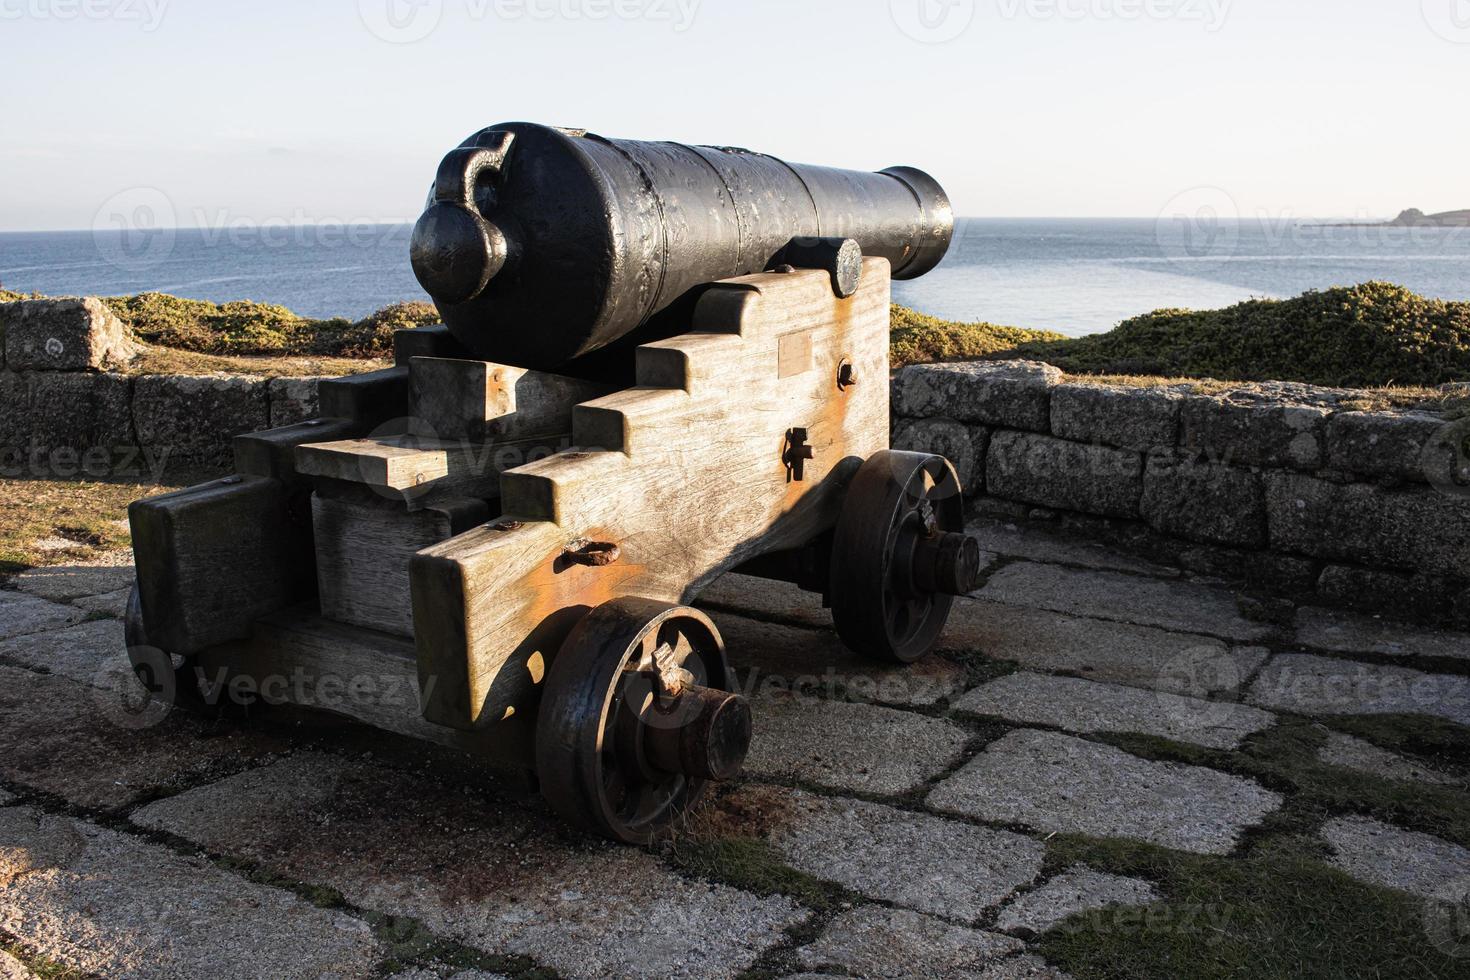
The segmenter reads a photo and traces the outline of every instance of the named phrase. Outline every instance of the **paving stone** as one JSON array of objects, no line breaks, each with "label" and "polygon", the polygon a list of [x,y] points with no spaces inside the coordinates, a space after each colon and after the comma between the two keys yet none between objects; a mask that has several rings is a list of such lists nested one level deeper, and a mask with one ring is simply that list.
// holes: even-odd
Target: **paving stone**
[{"label": "paving stone", "polygon": [[[83,623],[63,629],[11,638],[0,643],[0,660],[55,674],[88,685],[98,682],[98,675],[107,665],[125,656],[126,647],[123,623],[110,619]],[[74,609],[81,616],[87,615],[82,610]]]},{"label": "paving stone", "polygon": [[987,518],[977,518],[967,525],[966,532],[976,539],[985,551],[1040,562],[1128,572],[1159,577],[1178,577],[1180,571],[1135,557],[1104,544],[1080,537],[1059,535],[1045,530]]},{"label": "paving stone", "polygon": [[1011,958],[986,969],[979,974],[978,980],[1074,980],[1070,976],[1056,969],[1037,956],[1026,955]]},{"label": "paving stone", "polygon": [[262,735],[212,729],[203,722],[183,715],[173,715],[153,727],[138,728],[139,722],[114,711],[102,690],[88,689],[64,679],[0,665],[0,776],[14,784],[32,787],[85,807],[120,807],[170,791],[211,775],[229,773],[285,746]]},{"label": "paving stone", "polygon": [[82,472],[95,471],[94,475],[103,476],[120,456],[131,456],[134,445],[130,407],[131,378],[119,375],[84,372],[0,372],[0,447],[26,449],[23,475],[32,478],[74,479]]},{"label": "paving stone", "polygon": [[1000,823],[1018,823],[1043,831],[1135,839],[1195,853],[1224,854],[1236,847],[1240,833],[1280,806],[1283,798],[1247,780],[1208,769],[1143,760],[1112,747],[1050,732],[1020,731],[1007,735],[942,783],[928,797],[929,805],[942,811]]},{"label": "paving stone", "polygon": [[973,496],[983,490],[984,469],[989,440],[989,430],[981,426],[968,426],[957,422],[941,420],[903,420],[893,428],[891,447],[896,450],[916,452],[943,456],[953,464],[965,496]]},{"label": "paving stone", "polygon": [[1405,668],[1380,666],[1307,655],[1279,655],[1268,664],[1252,686],[1247,700],[1263,707],[1314,715],[1336,715],[1415,714],[1441,717],[1463,725],[1470,725],[1470,677],[1430,674]]},{"label": "paving stone", "polygon": [[1272,549],[1373,567],[1414,571],[1432,575],[1459,576],[1470,566],[1470,508],[1465,507],[1463,497],[1427,487],[1394,490],[1368,484],[1340,484],[1304,475],[1278,472],[1266,475],[1268,520]]},{"label": "paving stone", "polygon": [[0,809],[0,930],[16,937],[48,960],[98,976],[179,978],[195,976],[276,977],[368,976],[384,954],[366,923],[338,912],[319,908],[286,891],[259,885],[220,870],[200,857],[186,857],[126,835],[67,817],[46,815],[29,807]]},{"label": "paving stone", "polygon": [[1149,457],[1146,469],[1141,507],[1142,517],[1157,531],[1199,542],[1257,549],[1265,546],[1267,537],[1264,490],[1260,478],[1249,470],[1185,458],[1157,456]]},{"label": "paving stone", "polygon": [[6,806],[15,801],[16,797],[12,794],[0,788],[0,806]]},{"label": "paving stone", "polygon": [[1339,412],[1331,418],[1327,430],[1328,465],[1334,470],[1374,477],[1389,477],[1412,481],[1424,481],[1426,454],[1436,435],[1446,426],[1446,419],[1438,415],[1414,412]]},{"label": "paving stone", "polygon": [[0,949],[0,980],[32,980],[35,976],[22,962]]},{"label": "paving stone", "polygon": [[1470,851],[1432,836],[1408,831],[1363,817],[1350,817],[1330,821],[1323,829],[1323,836],[1334,851],[1333,864],[1357,880],[1403,891],[1425,898],[1442,898],[1447,890],[1463,891],[1470,882]]},{"label": "paving stone", "polygon": [[[194,377],[159,375],[138,377],[134,384],[133,415],[138,441],[144,450],[172,461],[225,466],[233,461],[232,436],[270,428],[268,380],[252,376],[226,376]],[[208,425],[200,426],[200,419],[210,420]]]},{"label": "paving stone", "polygon": [[1054,435],[1083,443],[1099,443],[1142,452],[1148,452],[1176,445],[1183,395],[1179,387],[1140,387],[1069,381],[1053,389],[1051,401],[1051,427]]},{"label": "paving stone", "polygon": [[1037,671],[1076,673],[1090,679],[1199,697],[1236,693],[1270,655],[1264,648],[1234,647],[1214,638],[1103,621],[963,597],[954,606],[942,643],[949,648],[975,650],[997,659],[1012,660]]},{"label": "paving stone", "polygon": [[76,624],[85,618],[85,612],[73,607],[10,591],[0,591],[0,639],[24,636],[62,628]]},{"label": "paving stone", "polygon": [[29,569],[15,576],[13,583],[16,588],[31,595],[57,602],[69,602],[85,596],[93,596],[131,588],[136,575],[131,565],[109,565],[72,565]]},{"label": "paving stone", "polygon": [[1366,741],[1340,733],[1332,733],[1319,753],[1319,761],[1325,764],[1337,766],[1388,779],[1417,782],[1433,785],[1461,785],[1461,781],[1437,772],[1412,759],[1380,748]]},{"label": "paving stone", "polygon": [[1113,907],[1146,906],[1158,902],[1159,896],[1153,884],[1142,880],[1097,872],[1083,865],[1078,865],[1021,898],[1006,908],[997,919],[996,928],[1026,938],[1040,935],[1075,914]]},{"label": "paving stone", "polygon": [[955,925],[916,912],[868,906],[847,911],[832,921],[818,939],[797,951],[798,962],[807,969],[840,968],[865,978],[970,978],[1025,948],[1013,938]]},{"label": "paving stone", "polygon": [[436,933],[496,954],[525,955],[567,977],[646,976],[729,977],[749,967],[764,950],[784,940],[783,930],[806,919],[807,912],[785,897],[759,898],[728,887],[691,882],[673,874],[651,854],[636,849],[566,842],[547,813],[481,795],[465,785],[448,785],[362,762],[304,753],[144,807],[132,817],[141,826],[163,830],[216,852],[252,860],[292,879],[333,887],[358,907],[418,919]]},{"label": "paving stone", "polygon": [[120,620],[125,618],[127,606],[131,595],[131,587],[114,592],[96,596],[88,596],[75,599],[73,604],[87,612],[97,615],[101,615]]},{"label": "paving stone", "polygon": [[1364,614],[1381,615],[1395,619],[1416,618],[1422,621],[1443,621],[1447,614],[1455,620],[1458,629],[1470,628],[1470,603],[1466,602],[1465,581],[1445,576],[1343,565],[1326,564],[1316,576],[1315,588],[1297,590],[1302,593],[1315,591],[1320,601],[1340,605]]},{"label": "paving stone", "polygon": [[321,381],[328,379],[318,376],[314,377],[293,377],[271,379],[268,387],[270,428],[280,428],[290,426],[319,417],[318,387]]},{"label": "paving stone", "polygon": [[914,790],[958,761],[970,737],[964,729],[944,720],[872,705],[829,701],[782,692],[768,692],[752,701],[755,731],[745,771],[759,777],[798,780],[830,788],[882,795],[898,795]]},{"label": "paving stone", "polygon": [[1247,642],[1261,641],[1271,633],[1270,627],[1243,618],[1231,593],[1221,588],[1189,582],[1159,581],[1107,571],[1080,571],[1033,563],[1016,563],[996,572],[985,587],[976,594],[979,598],[1100,619],[1224,637]]},{"label": "paving stone", "polygon": [[1080,733],[1117,732],[1141,733],[1218,749],[1237,749],[1247,736],[1270,727],[1276,718],[1268,712],[1235,703],[1212,701],[1073,678],[1017,673],[983,685],[959,699],[954,707],[962,712],[1029,724],[1040,724]]},{"label": "paving stone", "polygon": [[917,365],[899,370],[892,383],[894,413],[907,418],[940,418],[1047,433],[1050,423],[1050,393],[1062,379],[1062,372],[1055,367],[1038,362],[1018,361],[990,361]]},{"label": "paving stone", "polygon": [[5,348],[4,362],[11,370],[86,371],[124,365],[136,355],[137,348],[126,325],[98,298],[36,299],[0,304],[0,336]]},{"label": "paving stone", "polygon": [[1139,453],[1067,441],[1040,434],[1001,430],[992,436],[987,457],[985,485],[987,494],[1050,508],[1124,518],[1138,518],[1143,486],[1144,459]]},{"label": "paving stone", "polygon": [[[842,885],[868,897],[943,917],[965,921],[973,920],[1040,875],[1046,848],[1032,838],[862,801],[821,797],[801,792],[762,787],[748,795],[761,797],[759,805],[779,813],[769,832],[769,840],[793,868]],[[723,804],[738,809],[742,804],[738,798]],[[768,795],[774,792],[780,794],[773,802]]]},{"label": "paving stone", "polygon": [[716,613],[712,617],[724,638],[731,663],[741,674],[742,685],[753,693],[764,690],[787,689],[811,696],[846,697],[904,707],[927,707],[965,689],[967,672],[959,665],[932,654],[909,666],[878,664],[847,649],[831,629],[813,630],[757,621],[727,613]]},{"label": "paving stone", "polygon": [[1322,464],[1325,426],[1332,409],[1331,394],[1302,385],[1271,383],[1244,386],[1222,394],[1191,394],[1182,405],[1180,444],[1217,461],[1241,466],[1294,467],[1308,470],[1317,469]]},{"label": "paving stone", "polygon": [[1307,607],[1298,610],[1296,616],[1297,641],[1307,646],[1335,652],[1379,654],[1396,656],[1409,655],[1470,659],[1470,635],[1409,625],[1344,611]]},{"label": "paving stone", "polygon": [[701,608],[728,611],[762,620],[789,622],[817,629],[832,629],[831,612],[823,607],[821,595],[804,591],[792,584],[735,573],[728,573],[707,587],[699,596],[696,604]]}]

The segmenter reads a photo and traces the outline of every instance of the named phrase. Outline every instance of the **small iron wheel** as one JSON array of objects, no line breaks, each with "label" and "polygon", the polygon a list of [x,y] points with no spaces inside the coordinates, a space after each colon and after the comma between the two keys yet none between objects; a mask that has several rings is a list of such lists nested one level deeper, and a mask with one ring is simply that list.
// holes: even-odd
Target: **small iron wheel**
[{"label": "small iron wheel", "polygon": [[616,841],[641,845],[656,839],[699,798],[709,781],[737,776],[750,743],[751,717],[747,701],[731,692],[732,679],[719,633],[709,618],[696,610],[642,598],[622,598],[593,610],[573,630],[550,667],[538,721],[536,756],[542,794],[555,812],[573,825]]},{"label": "small iron wheel", "polygon": [[882,450],[862,465],[847,491],[832,543],[830,595],[835,628],[846,647],[878,660],[913,663],[933,649],[947,621],[954,597],[974,590],[979,573],[979,544],[963,533],[962,487],[952,465],[941,456]]},{"label": "small iron wheel", "polygon": [[182,707],[189,710],[202,711],[207,709],[208,704],[201,688],[199,676],[186,658],[177,658],[151,644],[144,625],[139,588],[135,583],[131,590],[125,613],[125,639],[129,659],[135,675],[154,703],[166,708]]}]

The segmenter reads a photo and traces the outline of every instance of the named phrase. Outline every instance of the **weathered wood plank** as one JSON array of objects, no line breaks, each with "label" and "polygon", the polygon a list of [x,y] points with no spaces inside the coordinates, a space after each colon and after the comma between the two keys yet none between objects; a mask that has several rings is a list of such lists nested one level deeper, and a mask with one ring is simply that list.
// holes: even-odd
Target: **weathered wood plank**
[{"label": "weathered wood plank", "polygon": [[410,639],[414,636],[409,577],[409,563],[416,553],[484,523],[491,517],[488,505],[480,500],[441,501],[429,509],[411,512],[385,501],[372,505],[323,498],[319,493],[312,502],[321,611],[328,619],[377,630]]},{"label": "weathered wood plank", "polygon": [[187,656],[217,644],[248,636],[255,619],[310,599],[316,589],[311,527],[292,513],[294,492],[279,480],[251,477],[234,477],[134,503],[129,512],[142,608],[149,639],[156,647]]},{"label": "weathered wood plank", "polygon": [[420,434],[431,438],[474,442],[511,441],[570,432],[572,406],[608,392],[607,386],[577,379],[474,360],[418,357],[410,361],[410,406]]},{"label": "weathered wood plank", "polygon": [[515,718],[472,734],[429,723],[423,716],[415,650],[411,641],[361,628],[336,623],[317,615],[313,607],[306,606],[266,616],[258,622],[249,638],[205,651],[195,661],[210,685],[236,683],[241,693],[259,695],[271,703],[287,703],[350,718],[385,731],[456,748],[524,769],[533,768],[532,731],[528,718]]},{"label": "weathered wood plank", "polygon": [[[613,443],[616,451],[564,453],[508,472],[501,481],[507,524],[472,532],[420,553],[411,564],[420,678],[438,678],[425,707],[430,720],[467,729],[533,706],[541,673],[582,611],[622,594],[683,602],[724,571],[766,552],[798,547],[835,524],[845,485],[862,461],[888,445],[889,414],[887,364],[890,287],[887,261],[867,260],[861,289],[850,299],[835,298],[825,272],[765,274],[714,285],[702,298],[692,332],[639,352],[640,382],[679,380],[680,388],[639,387],[587,403],[576,412],[574,439]],[[623,558],[607,568],[584,568],[563,556],[568,544],[581,539],[617,543]],[[813,454],[798,482],[783,457],[794,429],[804,429]],[[836,372],[845,359],[864,382],[839,391]],[[804,356],[809,341],[812,355],[807,369],[780,354],[795,347]]]}]

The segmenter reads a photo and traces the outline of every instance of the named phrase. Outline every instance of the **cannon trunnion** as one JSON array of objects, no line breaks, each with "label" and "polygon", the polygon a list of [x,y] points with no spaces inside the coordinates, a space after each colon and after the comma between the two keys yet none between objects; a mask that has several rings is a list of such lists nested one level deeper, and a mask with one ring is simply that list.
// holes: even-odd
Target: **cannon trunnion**
[{"label": "cannon trunnion", "polygon": [[[444,309],[448,326],[398,332],[395,368],[322,383],[320,419],[236,439],[236,475],[130,508],[139,580],[126,617],[130,659],[155,699],[197,710],[285,702],[335,713],[536,773],[545,799],[568,821],[618,841],[646,842],[664,831],[712,781],[736,776],[752,739],[752,719],[715,623],[690,605],[720,575],[738,569],[822,592],[844,644],[875,659],[911,663],[934,647],[955,596],[975,587],[979,549],[965,534],[956,471],[941,457],[889,451],[888,333],[892,268],[916,272],[937,262],[948,227],[921,199],[919,178],[814,172],[740,154],[731,164],[684,146],[619,144],[537,128],[510,128],[526,155],[511,165],[512,141],[485,137],[449,159],[414,249],[419,273],[448,286],[488,287]],[[679,189],[654,181],[629,199],[585,173],[567,186],[567,232],[516,223],[518,188],[543,188],[575,154],[678,174],[693,153],[708,177]],[[560,358],[633,332],[632,376],[560,365]],[[852,238],[793,240],[759,233],[770,214],[741,211],[767,191],[789,214],[769,227],[870,234],[871,256]],[[650,314],[676,298],[660,315],[678,315],[678,329],[640,336]],[[561,260],[587,260],[585,282],[553,277]],[[897,187],[909,198],[909,216],[884,201]],[[545,325],[532,318],[534,294],[553,316]],[[657,221],[637,209],[655,199],[664,207]],[[726,213],[699,196],[726,195]]]}]

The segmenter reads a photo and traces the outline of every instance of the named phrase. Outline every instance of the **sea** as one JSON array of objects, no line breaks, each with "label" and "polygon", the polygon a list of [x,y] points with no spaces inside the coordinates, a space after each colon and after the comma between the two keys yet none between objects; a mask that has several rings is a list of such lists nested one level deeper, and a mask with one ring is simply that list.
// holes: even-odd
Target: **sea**
[{"label": "sea", "polygon": [[[1470,301],[1470,228],[1403,228],[1336,225],[1316,222],[1193,219],[972,219],[960,220],[951,252],[937,269],[916,281],[894,283],[894,301],[943,318],[1052,330],[1075,336],[1109,330],[1124,319],[1164,308],[1212,309],[1254,298],[1286,298],[1311,290],[1386,279],[1432,297]],[[408,265],[409,225],[282,226],[215,229],[0,233],[0,285],[9,290],[57,295],[122,295],[151,290],[219,302],[244,299],[280,304],[304,316],[360,318],[390,303],[425,298]]]}]

